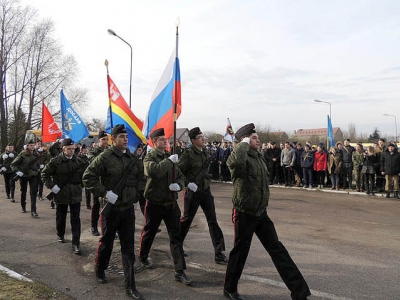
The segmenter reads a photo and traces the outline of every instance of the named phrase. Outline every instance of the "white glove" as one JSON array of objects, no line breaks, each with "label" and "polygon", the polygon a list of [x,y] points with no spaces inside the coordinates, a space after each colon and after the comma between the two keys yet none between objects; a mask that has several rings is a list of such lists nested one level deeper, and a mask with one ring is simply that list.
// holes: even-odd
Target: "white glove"
[{"label": "white glove", "polygon": [[248,143],[249,145],[250,141],[250,138],[248,137],[246,137],[242,139],[242,142]]},{"label": "white glove", "polygon": [[169,156],[169,159],[174,163],[176,163],[178,160],[178,155],[176,154],[172,154],[174,155]]},{"label": "white glove", "polygon": [[189,189],[194,192],[196,192],[198,188],[197,184],[196,184],[193,182],[189,182],[187,186],[188,188]]},{"label": "white glove", "polygon": [[176,191],[174,192],[180,191],[180,187],[178,183],[171,183],[169,186],[170,191]]},{"label": "white glove", "polygon": [[59,185],[54,185],[51,189],[54,194],[57,194],[60,190],[61,189],[57,186]]},{"label": "white glove", "polygon": [[8,156],[11,158],[15,157],[14,156],[14,153],[10,153]]},{"label": "white glove", "polygon": [[108,192],[107,190],[106,197],[106,201],[112,204],[115,204],[116,200],[117,202],[118,196],[118,195],[113,192],[110,189]]},{"label": "white glove", "polygon": [[40,166],[40,169],[43,169],[44,167],[44,165],[42,163]]},{"label": "white glove", "polygon": [[8,157],[8,155],[7,154],[3,154],[2,158],[5,159],[9,158]]},{"label": "white glove", "polygon": [[17,171],[16,174],[17,175],[20,177],[21,177],[25,174],[23,172],[19,171]]},{"label": "white glove", "polygon": [[3,168],[2,166],[1,171],[3,171],[3,172],[7,170],[4,166]]},{"label": "white glove", "polygon": [[43,148],[41,147],[36,150],[39,152],[43,152]]}]

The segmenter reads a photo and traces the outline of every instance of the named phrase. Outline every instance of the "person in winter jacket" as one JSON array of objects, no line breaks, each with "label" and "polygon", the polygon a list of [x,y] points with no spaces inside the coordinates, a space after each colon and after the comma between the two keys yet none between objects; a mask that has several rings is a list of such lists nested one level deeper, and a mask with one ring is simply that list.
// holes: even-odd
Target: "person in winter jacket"
[{"label": "person in winter jacket", "polygon": [[374,147],[370,146],[371,147],[368,147],[367,151],[364,155],[363,160],[363,166],[361,171],[364,176],[366,189],[366,194],[369,195],[374,195],[374,184],[377,165],[379,164],[378,158],[376,154],[375,155],[375,151]]},{"label": "person in winter jacket", "polygon": [[314,162],[314,169],[317,173],[317,177],[318,187],[320,189],[324,188],[325,174],[327,167],[327,154],[323,149],[323,147],[319,145],[316,152],[315,151]]},{"label": "person in winter jacket", "polygon": [[338,184],[339,186],[339,175],[341,171],[342,165],[342,159],[338,149],[335,147],[331,147],[329,152],[328,167],[328,172],[331,176],[332,190],[337,190],[339,189]]},{"label": "person in winter jacket", "polygon": [[314,157],[314,153],[311,149],[311,146],[308,144],[305,145],[305,150],[302,154],[300,159],[301,161],[301,166],[303,170],[303,187],[306,188],[308,187],[311,188],[313,187],[313,177]]},{"label": "person in winter jacket", "polygon": [[387,146],[387,151],[382,154],[380,161],[381,167],[381,171],[382,175],[385,175],[386,183],[385,189],[386,191],[386,198],[390,198],[390,192],[394,191],[394,197],[397,198],[399,197],[398,191],[399,187],[400,163],[400,157],[399,153],[395,149],[395,145],[392,143]]}]

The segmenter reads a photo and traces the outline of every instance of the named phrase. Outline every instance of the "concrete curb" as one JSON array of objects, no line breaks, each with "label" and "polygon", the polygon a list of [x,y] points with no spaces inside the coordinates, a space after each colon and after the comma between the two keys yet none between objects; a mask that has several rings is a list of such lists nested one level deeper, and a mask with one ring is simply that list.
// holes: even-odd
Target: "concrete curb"
[{"label": "concrete curb", "polygon": [[[361,196],[374,197],[384,197],[385,195],[386,194],[376,193],[373,195],[367,195],[366,192],[347,191],[343,190],[320,189],[316,188],[312,188],[312,189],[300,187],[293,186],[289,187],[277,185],[269,185],[269,187],[275,188],[288,189],[305,190],[315,192],[337,193],[342,194],[357,195]],[[396,199],[392,197],[391,197],[391,199]]]},{"label": "concrete curb", "polygon": [[0,264],[0,272],[6,273],[8,276],[16,279],[29,282],[33,282],[32,280],[18,273],[7,268]]}]

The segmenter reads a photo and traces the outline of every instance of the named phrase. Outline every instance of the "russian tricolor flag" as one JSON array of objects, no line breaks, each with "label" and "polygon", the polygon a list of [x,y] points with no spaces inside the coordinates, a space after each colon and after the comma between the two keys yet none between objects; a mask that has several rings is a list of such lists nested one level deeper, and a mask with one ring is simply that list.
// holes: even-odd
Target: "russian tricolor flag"
[{"label": "russian tricolor flag", "polygon": [[[165,134],[168,139],[173,135],[174,127],[174,121],[180,116],[181,110],[181,90],[180,73],[179,60],[176,54],[176,49],[174,49],[169,61],[154,91],[148,113],[144,123],[143,132],[150,145],[152,141],[148,139],[150,135],[156,128],[164,128]],[[174,119],[174,109],[176,103],[176,119]]]}]

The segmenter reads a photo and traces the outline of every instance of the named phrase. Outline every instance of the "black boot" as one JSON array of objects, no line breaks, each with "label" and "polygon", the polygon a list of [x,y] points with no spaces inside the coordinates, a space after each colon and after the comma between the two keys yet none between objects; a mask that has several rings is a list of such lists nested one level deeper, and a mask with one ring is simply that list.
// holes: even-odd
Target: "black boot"
[{"label": "black boot", "polygon": [[386,192],[386,198],[390,198],[390,192]]},{"label": "black boot", "polygon": [[399,198],[399,196],[398,191],[395,191],[394,194],[394,198],[400,199]]}]

